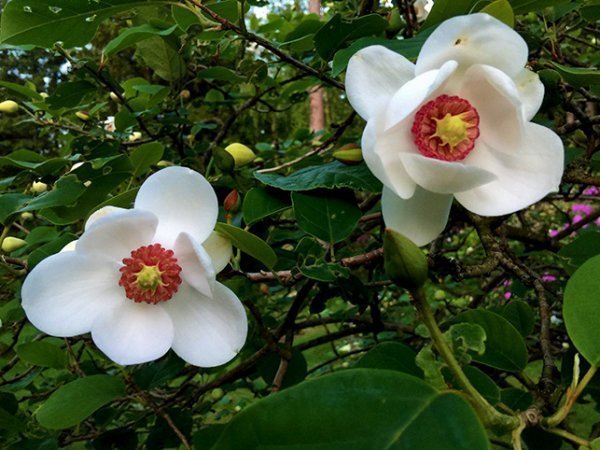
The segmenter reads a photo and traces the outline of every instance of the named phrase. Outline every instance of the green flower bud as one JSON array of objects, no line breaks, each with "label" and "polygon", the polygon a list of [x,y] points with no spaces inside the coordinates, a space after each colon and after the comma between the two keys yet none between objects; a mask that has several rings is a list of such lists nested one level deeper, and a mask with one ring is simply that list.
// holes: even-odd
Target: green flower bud
[{"label": "green flower bud", "polygon": [[20,214],[20,219],[24,222],[30,220],[32,220],[34,217],[32,213],[28,212],[24,212]]},{"label": "green flower bud", "polygon": [[5,238],[2,242],[2,246],[1,247],[2,251],[6,253],[10,253],[23,247],[27,244],[25,240],[18,238],[9,236]]},{"label": "green flower bud", "polygon": [[79,119],[85,122],[90,120],[90,116],[88,112],[84,111],[77,111],[75,114]]},{"label": "green flower bud", "polygon": [[424,284],[427,279],[428,273],[428,265],[426,257],[420,249],[410,240],[401,234],[386,228],[384,240],[384,267],[387,274],[397,285],[411,289],[419,288]]},{"label": "green flower bud", "polygon": [[0,112],[8,113],[10,114],[15,113],[19,110],[19,105],[15,102],[11,100],[7,100],[0,103]]},{"label": "green flower bud", "polygon": [[233,158],[235,162],[235,168],[240,167],[245,165],[249,163],[254,160],[256,156],[252,150],[248,147],[240,143],[233,143],[226,147],[225,149]]},{"label": "green flower bud", "polygon": [[363,161],[362,151],[360,147],[355,144],[348,144],[333,152],[333,157],[337,160],[345,164],[350,165],[354,165],[358,164]]},{"label": "green flower bud", "polygon": [[47,191],[48,187],[49,186],[45,183],[40,181],[36,181],[32,183],[31,190],[36,193],[42,193]]}]

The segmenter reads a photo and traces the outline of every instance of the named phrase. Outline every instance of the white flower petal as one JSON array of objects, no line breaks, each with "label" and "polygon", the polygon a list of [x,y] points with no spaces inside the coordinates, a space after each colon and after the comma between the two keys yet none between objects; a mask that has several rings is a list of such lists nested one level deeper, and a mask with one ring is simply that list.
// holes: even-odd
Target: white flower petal
[{"label": "white flower petal", "polygon": [[399,90],[394,95],[389,102],[385,115],[384,129],[386,130],[397,125],[408,119],[411,127],[417,109],[426,101],[436,97],[444,92],[447,88],[447,84],[457,67],[456,61],[446,61],[439,70],[432,70],[422,74],[409,81]]},{"label": "white flower petal", "polygon": [[480,119],[480,135],[478,140],[482,140],[488,145],[499,151],[513,153],[520,144],[522,137],[524,120],[523,115],[523,108],[516,85],[512,79],[502,72],[494,67],[481,65],[474,65],[465,72],[460,95],[466,99],[477,109]]},{"label": "white flower petal", "polygon": [[373,117],[368,123],[363,133],[361,146],[365,162],[373,174],[386,186],[398,195],[404,198],[409,198],[413,195],[416,185],[413,180],[409,177],[399,157],[399,152],[408,137],[404,136],[404,130],[396,127],[388,132],[379,131],[375,130],[382,121]]},{"label": "white flower petal", "polygon": [[524,208],[540,200],[550,192],[557,191],[561,180],[564,162],[564,151],[562,142],[558,136],[548,128],[532,123],[527,123],[525,129],[524,141],[516,153],[508,154],[490,149],[483,146],[476,152],[472,152],[467,158],[470,164],[476,165],[496,174],[497,180],[471,190],[456,194],[456,199],[467,209],[477,214],[485,216],[497,216],[511,213]]},{"label": "white flower petal", "polygon": [[541,106],[543,101],[545,89],[537,74],[528,69],[524,69],[513,79],[519,92],[519,96],[523,105],[524,111],[524,117],[526,121],[530,121],[535,115]]},{"label": "white flower petal", "polygon": [[148,178],[141,186],[135,201],[135,208],[152,212],[158,217],[159,223],[157,231],[156,240],[164,246],[171,247],[180,232],[186,232],[199,242],[203,242],[211,233],[216,223],[218,212],[218,203],[216,195],[212,187],[202,175],[190,169],[182,167],[169,167],[159,171]]},{"label": "white flower petal", "polygon": [[[450,162],[428,157],[419,154],[401,153],[400,157],[407,171],[415,182],[420,186],[431,192],[439,194],[450,194],[467,190],[490,182],[496,179],[496,176],[491,172],[471,165],[467,165],[460,162]],[[477,151],[476,147],[473,152]]]},{"label": "white flower petal", "polygon": [[85,228],[86,230],[94,223],[99,219],[112,214],[122,212],[127,209],[113,206],[106,206],[97,210],[89,216],[85,224]]},{"label": "white flower petal", "polygon": [[213,266],[216,273],[221,272],[226,267],[233,255],[233,247],[231,241],[220,234],[213,231],[207,239],[201,244],[211,257]]},{"label": "white flower petal", "polygon": [[523,38],[511,28],[488,14],[478,13],[469,15],[454,17],[441,23],[425,42],[417,59],[415,74],[418,75],[430,70],[440,68],[445,61],[452,60],[458,61],[462,71],[472,64],[485,64],[493,66],[503,71],[512,78],[521,72],[527,61],[528,52],[527,45]]},{"label": "white flower petal", "polygon": [[170,317],[161,305],[152,305],[144,303],[136,303],[132,300],[127,299],[119,307],[99,317],[92,326],[92,337],[97,347],[113,361],[122,365],[138,364],[158,359],[166,353],[171,346],[174,334],[173,325]]},{"label": "white flower petal", "polygon": [[223,364],[235,357],[244,344],[247,333],[247,318],[243,307],[240,301],[233,292],[220,283],[216,283],[213,298],[203,296],[185,283],[181,283],[180,290],[174,298],[164,304],[171,317],[175,328],[175,335],[172,348],[180,357],[191,364],[202,367],[211,367]]},{"label": "white flower petal", "polygon": [[381,202],[384,220],[387,227],[404,235],[410,239],[418,246],[423,246],[434,240],[445,228],[451,207],[453,195],[444,194],[436,194],[417,187],[414,196],[407,200],[401,198],[395,195],[388,189],[384,188]]},{"label": "white flower petal", "polygon": [[96,258],[102,258],[110,261],[121,262],[123,258],[129,257],[132,251],[142,246],[152,244],[156,230],[158,220],[154,213],[132,209],[115,212],[95,220],[87,229],[79,239],[76,246],[76,251],[81,254],[88,254]]},{"label": "white flower petal", "polygon": [[382,46],[370,46],[360,50],[351,57],[347,69],[345,83],[348,100],[361,117],[367,120],[383,109],[390,98],[403,84],[414,77],[414,65],[404,57]]},{"label": "white flower petal", "polygon": [[209,297],[213,296],[213,288],[216,281],[215,276],[215,269],[213,268],[211,258],[202,245],[198,244],[188,233],[181,233],[176,240],[174,247],[175,256],[179,265],[182,269],[181,275],[182,279],[188,283],[202,294]]},{"label": "white flower petal", "polygon": [[126,299],[123,288],[118,285],[120,277],[118,266],[73,252],[64,252],[46,258],[35,267],[26,278],[21,291],[22,305],[29,319],[35,327],[48,334],[60,337],[69,337],[89,332],[96,317],[115,308]]}]

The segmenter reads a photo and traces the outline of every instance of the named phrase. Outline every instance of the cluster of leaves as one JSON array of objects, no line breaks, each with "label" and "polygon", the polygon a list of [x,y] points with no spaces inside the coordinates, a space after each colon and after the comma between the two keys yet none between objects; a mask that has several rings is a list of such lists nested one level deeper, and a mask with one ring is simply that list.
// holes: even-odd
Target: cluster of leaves
[{"label": "cluster of leaves", "polygon": [[[600,382],[594,371],[600,363],[600,233],[597,229],[598,173],[600,74],[597,70],[600,5],[597,0],[437,0],[425,23],[417,23],[412,1],[323,1],[323,17],[308,13],[300,2],[161,0],[14,0],[4,3],[0,25],[1,97],[19,102],[19,111],[0,116],[0,240],[22,238],[21,248],[4,248],[0,269],[0,437],[2,448],[203,448],[226,449],[281,448],[375,449],[394,448],[459,449],[511,448],[511,429],[485,428],[457,380],[418,319],[405,286],[393,285],[383,269],[379,181],[362,164],[350,165],[332,159],[332,150],[359,141],[363,125],[344,99],[343,74],[352,53],[378,43],[414,60],[427,36],[444,19],[482,9],[515,27],[529,43],[531,65],[545,83],[546,99],[535,121],[555,129],[565,142],[567,166],[560,192],[513,216],[486,220],[454,207],[447,231],[428,248],[429,280],[423,288],[448,344],[471,384],[498,412],[523,419],[523,438],[528,449],[599,448]],[[88,337],[58,339],[42,335],[25,320],[18,291],[28,270],[81,234],[86,217],[103,205],[130,207],[138,186],[150,173],[170,164],[190,166],[207,176],[222,202],[234,189],[242,200],[223,214],[216,228],[240,250],[221,278],[242,298],[252,319],[249,339],[239,357],[223,368],[192,368],[171,353],[156,362],[123,369],[101,355]],[[308,96],[318,86],[326,99],[326,130],[308,130]],[[258,157],[241,168],[224,148],[235,141],[251,147]],[[592,207],[576,221],[569,212],[575,203]]]}]

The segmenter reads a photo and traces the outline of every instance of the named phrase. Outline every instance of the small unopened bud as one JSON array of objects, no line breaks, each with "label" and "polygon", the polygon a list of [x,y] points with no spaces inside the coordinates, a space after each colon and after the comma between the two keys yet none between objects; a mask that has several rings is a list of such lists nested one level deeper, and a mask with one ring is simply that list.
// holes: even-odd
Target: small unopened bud
[{"label": "small unopened bud", "polygon": [[24,212],[20,214],[20,218],[23,222],[31,220],[34,218],[33,214],[29,212]]},{"label": "small unopened bud", "polygon": [[210,395],[210,396],[213,401],[217,401],[221,399],[224,395],[224,390],[220,388],[217,388],[213,389]]},{"label": "small unopened bud", "polygon": [[0,112],[8,113],[10,114],[15,113],[19,110],[19,105],[15,102],[11,100],[7,100],[0,103]]},{"label": "small unopened bud", "polygon": [[190,90],[184,89],[179,93],[180,98],[181,98],[184,100],[186,100],[190,98],[191,96]]},{"label": "small unopened bud", "polygon": [[387,274],[397,285],[411,289],[418,288],[422,286],[427,279],[428,273],[428,265],[426,257],[416,244],[406,237],[401,234],[386,228],[384,240],[384,267]]},{"label": "small unopened bud", "polygon": [[227,195],[224,201],[223,205],[226,212],[230,213],[234,213],[238,211],[241,205],[240,197],[238,191],[234,189]]},{"label": "small unopened bud", "polygon": [[156,166],[161,167],[167,167],[175,165],[171,162],[166,160],[161,160],[156,163]]},{"label": "small unopened bud", "polygon": [[333,152],[333,157],[337,160],[345,164],[349,165],[353,165],[358,164],[363,161],[362,153],[361,149],[358,145],[354,144],[348,144]]},{"label": "small unopened bud", "polygon": [[111,91],[109,95],[109,97],[112,101],[117,102],[121,101],[116,93]]},{"label": "small unopened bud", "polygon": [[75,114],[79,119],[85,122],[89,121],[90,120],[90,116],[88,112],[84,111],[77,111]]},{"label": "small unopened bud", "polygon": [[49,94],[45,92],[42,92],[38,94],[44,99],[44,100],[49,97]]},{"label": "small unopened bud", "polygon": [[2,245],[1,247],[2,251],[6,253],[10,253],[23,247],[27,244],[25,240],[19,238],[8,236],[2,241]]},{"label": "small unopened bud", "polygon": [[240,167],[245,165],[249,163],[254,160],[256,156],[252,150],[248,147],[240,143],[232,143],[224,149],[233,157],[235,163],[235,167]]},{"label": "small unopened bud", "polygon": [[48,187],[46,183],[40,181],[36,181],[32,183],[31,190],[36,193],[42,193],[47,191]]},{"label": "small unopened bud", "polygon": [[141,139],[142,137],[142,133],[138,131],[135,131],[137,132],[133,132],[130,136],[129,134],[128,141],[131,142],[135,142]]}]

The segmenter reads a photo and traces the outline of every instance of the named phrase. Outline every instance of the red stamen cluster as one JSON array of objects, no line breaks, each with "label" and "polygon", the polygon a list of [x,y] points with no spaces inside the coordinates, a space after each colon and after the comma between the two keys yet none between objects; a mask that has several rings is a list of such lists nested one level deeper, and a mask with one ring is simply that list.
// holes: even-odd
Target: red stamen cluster
[{"label": "red stamen cluster", "polygon": [[[425,156],[446,161],[461,161],[473,150],[476,140],[479,136],[479,116],[477,111],[466,99],[456,96],[441,95],[422,106],[416,114],[411,131],[416,145],[421,153]],[[457,142],[448,142],[448,138],[439,133],[439,124],[450,121],[448,119],[457,121],[464,130],[464,136]],[[456,134],[451,136],[454,140],[458,140]]]},{"label": "red stamen cluster", "polygon": [[[124,266],[120,268],[121,276],[119,285],[124,287],[127,297],[137,303],[142,302],[154,304],[171,299],[176,292],[182,281],[180,276],[181,268],[178,264],[173,251],[165,249],[159,244],[143,246],[131,252],[131,257],[122,259]],[[140,281],[140,274],[149,268],[160,277],[151,287]]]}]

